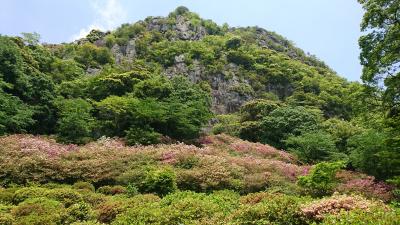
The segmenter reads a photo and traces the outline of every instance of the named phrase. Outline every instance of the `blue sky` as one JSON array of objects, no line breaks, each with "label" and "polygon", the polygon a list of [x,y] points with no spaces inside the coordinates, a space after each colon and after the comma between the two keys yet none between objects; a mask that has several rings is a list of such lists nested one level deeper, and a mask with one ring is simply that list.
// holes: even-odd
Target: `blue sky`
[{"label": "blue sky", "polygon": [[41,34],[43,42],[53,43],[68,42],[83,35],[92,28],[112,29],[125,22],[133,22],[143,19],[148,16],[163,16],[174,10],[177,6],[184,5],[204,18],[213,20],[219,24],[227,23],[231,26],[258,26],[279,33],[295,43],[299,47],[323,60],[341,75],[350,80],[359,80],[361,69],[359,62],[358,38],[361,34],[359,27],[363,12],[361,7],[355,0],[222,0],[0,0],[1,4],[0,13],[0,34],[7,35],[18,35],[22,32],[37,32]]}]

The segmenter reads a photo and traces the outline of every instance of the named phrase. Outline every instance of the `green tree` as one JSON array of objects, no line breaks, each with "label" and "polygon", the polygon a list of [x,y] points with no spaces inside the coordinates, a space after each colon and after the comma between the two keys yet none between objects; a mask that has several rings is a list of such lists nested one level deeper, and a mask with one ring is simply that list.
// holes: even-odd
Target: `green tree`
[{"label": "green tree", "polygon": [[112,63],[113,59],[110,50],[106,48],[102,47],[98,47],[95,45],[90,43],[86,43],[80,46],[77,46],[77,49],[75,59],[78,62],[84,65],[86,69],[90,67],[99,67],[100,65],[104,65],[108,63]]},{"label": "green tree", "polygon": [[268,144],[272,145],[278,148],[284,148],[285,146],[283,140],[287,139],[291,135],[300,135],[302,132],[316,130],[320,121],[320,117],[321,117],[318,113],[303,107],[298,107],[286,106],[278,108],[273,111],[267,116],[263,118],[261,126],[262,130],[261,137],[261,141]]},{"label": "green tree", "polygon": [[400,0],[359,0],[363,7],[365,12],[361,26],[361,30],[366,34],[360,37],[359,43],[361,50],[360,58],[363,69],[362,79],[367,85],[379,87],[382,83],[386,86],[383,91],[383,113],[387,115],[385,123],[389,128],[391,132],[386,138],[385,142],[386,150],[377,153],[381,159],[382,163],[386,163],[386,166],[391,166],[395,168],[384,170],[387,174],[379,174],[384,177],[400,175],[398,168],[400,164],[400,146],[399,142],[400,138],[400,70],[400,44],[399,40],[400,34]]},{"label": "green tree", "polygon": [[398,154],[396,154],[391,150],[386,141],[389,134],[382,131],[372,130],[368,130],[349,139],[349,147],[351,152],[350,157],[350,161],[353,167],[364,172],[375,176],[380,179],[385,179],[389,178],[394,174],[399,174]]},{"label": "green tree", "polygon": [[181,76],[177,76],[172,79],[172,91],[170,95],[166,100],[166,105],[168,113],[166,116],[166,126],[162,128],[164,134],[168,134],[170,136],[179,140],[192,139],[198,137],[202,126],[208,122],[212,115],[210,110],[211,104],[211,100],[210,95],[206,91],[202,90],[200,86],[192,83],[186,78]]},{"label": "green tree", "polygon": [[0,36],[0,76],[1,80],[0,81],[1,88],[5,88],[8,90],[13,89],[16,82],[23,74],[23,59],[21,53],[17,44],[8,37]]},{"label": "green tree", "polygon": [[65,60],[60,59],[56,59],[52,62],[51,67],[51,74],[52,78],[55,83],[60,83],[63,81],[70,81],[79,78],[83,76],[84,72],[83,68],[81,68],[80,64],[73,60],[69,59]]},{"label": "green tree", "polygon": [[92,134],[92,130],[94,126],[94,119],[91,114],[92,109],[92,105],[86,101],[82,99],[78,98],[79,99],[67,99],[59,100],[56,104],[58,109],[58,113],[59,119],[57,122],[57,132],[61,141],[66,142],[72,143],[81,144],[88,142],[91,138]]},{"label": "green tree", "polygon": [[227,114],[223,115],[217,115],[216,118],[218,121],[219,122],[214,125],[212,130],[214,134],[218,134],[223,133],[228,134],[233,136],[237,136],[239,135],[240,125],[240,118],[238,115],[234,114]]},{"label": "green tree", "polygon": [[331,159],[335,159],[337,156],[337,151],[333,137],[331,135],[321,131],[315,131],[303,133],[298,136],[289,136],[285,141],[285,143],[288,148],[288,150],[296,154],[301,161],[308,163],[316,163],[322,161],[326,161]]},{"label": "green tree", "polygon": [[340,152],[348,154],[349,153],[348,148],[348,140],[355,135],[360,134],[358,133],[362,132],[362,128],[355,125],[347,121],[335,118],[332,118],[327,120],[322,123],[322,126],[326,132],[328,132],[335,139],[335,143],[337,148]]},{"label": "green tree", "polygon": [[34,110],[29,106],[24,103],[18,98],[9,94],[0,91],[0,135],[11,133],[16,133],[27,132],[29,127],[35,123],[34,119],[32,118],[34,114]]},{"label": "green tree", "polygon": [[399,113],[400,100],[400,72],[398,64],[400,63],[400,45],[399,41],[400,33],[400,17],[399,19],[400,3],[398,0],[359,0],[363,7],[365,12],[361,25],[361,30],[367,33],[359,38],[359,42],[361,50],[360,60],[363,67],[363,72],[362,77],[363,81],[377,84],[380,78],[384,77],[384,83],[387,88],[385,92],[387,101],[390,106],[393,113]]},{"label": "green tree", "polygon": [[262,99],[257,99],[250,101],[246,102],[242,107],[241,105],[240,111],[241,121],[256,121],[261,119],[265,116],[268,116],[269,114],[270,113],[282,105],[279,102],[270,100]]},{"label": "green tree", "polygon": [[[111,96],[97,103],[96,102],[96,107],[99,112],[98,117],[101,127],[101,134],[108,136],[117,136],[122,137],[127,135],[128,141],[132,144],[140,143],[145,145],[144,141],[137,141],[139,140],[137,131],[141,129],[148,131],[154,128],[158,131],[161,126],[165,123],[165,117],[166,113],[165,106],[162,102],[158,102],[154,99],[149,98],[141,100],[131,96]],[[167,132],[162,134],[168,134]]]},{"label": "green tree", "polygon": [[128,130],[126,132],[126,137],[127,144],[131,145],[135,145],[139,144],[144,145],[156,144],[160,142],[160,139],[162,135],[159,133],[154,131],[154,129],[147,125],[143,128],[136,127],[132,127]]},{"label": "green tree", "polygon": [[40,34],[39,34],[35,32],[31,33],[23,33],[25,32],[21,33],[23,38],[24,42],[29,45],[34,46],[38,45],[40,40]]}]

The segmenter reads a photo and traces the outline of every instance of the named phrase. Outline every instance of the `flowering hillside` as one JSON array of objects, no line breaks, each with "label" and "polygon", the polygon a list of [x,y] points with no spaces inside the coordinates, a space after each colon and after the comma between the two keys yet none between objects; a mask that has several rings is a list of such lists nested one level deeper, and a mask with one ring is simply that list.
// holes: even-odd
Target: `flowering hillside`
[{"label": "flowering hillside", "polygon": [[82,146],[59,144],[52,139],[45,137],[26,135],[13,135],[0,137],[0,182],[3,187],[0,191],[0,224],[69,224],[80,220],[84,224],[97,224],[94,222],[121,224],[254,224],[258,221],[262,224],[308,224],[313,222],[330,224],[336,219],[356,218],[363,220],[356,215],[357,210],[371,213],[365,217],[376,220],[395,221],[400,215],[383,203],[393,200],[390,186],[383,183],[375,182],[373,177],[340,169],[335,173],[334,184],[324,199],[319,200],[309,191],[309,187],[298,182],[299,178],[310,177],[318,167],[300,164],[293,155],[266,145],[245,141],[226,135],[222,135],[206,136],[199,140],[199,147],[180,143],[145,146],[126,146],[121,140],[105,138]]}]

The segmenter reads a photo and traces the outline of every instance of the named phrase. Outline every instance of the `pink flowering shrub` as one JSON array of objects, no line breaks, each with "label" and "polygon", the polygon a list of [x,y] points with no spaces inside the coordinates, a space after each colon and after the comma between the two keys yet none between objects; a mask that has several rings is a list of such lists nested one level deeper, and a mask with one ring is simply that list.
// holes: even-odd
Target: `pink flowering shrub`
[{"label": "pink flowering shrub", "polygon": [[344,211],[349,211],[357,209],[368,211],[372,207],[379,206],[383,206],[382,203],[370,201],[362,197],[358,196],[337,195],[333,195],[333,196],[319,200],[314,201],[310,203],[302,205],[300,209],[301,213],[305,216],[312,219],[319,221],[323,219],[328,215],[336,215]]},{"label": "pink flowering shrub", "polygon": [[[46,183],[50,182],[71,183],[79,181],[89,182],[97,186],[116,185],[121,184],[118,178],[127,171],[135,171],[144,166],[161,167],[168,166],[175,172],[178,187],[185,190],[204,191],[223,189],[230,189],[243,193],[249,193],[267,190],[273,190],[285,193],[289,192],[295,194],[301,191],[297,185],[298,177],[309,173],[310,166],[298,165],[294,157],[288,153],[263,144],[244,141],[224,134],[203,137],[200,141],[204,146],[201,147],[181,143],[144,146],[126,146],[122,139],[110,138],[103,138],[82,146],[59,144],[49,137],[26,135],[14,135],[0,137],[0,184],[6,185],[11,183],[24,184],[29,182]],[[338,174],[339,186],[337,191],[344,192],[358,192],[366,196],[379,198],[388,201],[391,197],[390,188],[382,183],[377,183],[364,175],[342,171]]]},{"label": "pink flowering shrub", "polygon": [[4,137],[0,140],[7,145],[11,144],[15,144],[18,146],[12,146],[19,149],[22,154],[27,155],[37,155],[42,154],[46,157],[56,157],[62,154],[64,154],[78,149],[78,147],[73,144],[65,145],[57,143],[55,140],[43,137],[38,136],[24,135],[13,135]]},{"label": "pink flowering shrub", "polygon": [[276,149],[271,146],[258,143],[254,143],[246,141],[240,140],[236,140],[236,141],[230,144],[230,148],[240,153],[260,156],[264,158],[271,158],[276,159],[287,162],[293,162],[296,160],[293,156],[286,152],[282,151]]},{"label": "pink flowering shrub", "polygon": [[240,167],[235,166],[230,164],[224,159],[213,156],[203,156],[200,160],[197,166],[191,169],[186,169],[178,171],[177,179],[178,187],[184,190],[205,191],[225,189],[237,189],[240,185],[236,180],[244,176],[240,172]]},{"label": "pink flowering shrub", "polygon": [[363,178],[358,178],[346,181],[345,183],[340,184],[337,188],[338,191],[346,193],[356,193],[366,196],[364,197],[377,198],[387,202],[391,200],[393,196],[391,191],[393,188],[389,185],[382,182],[377,182],[374,177],[370,176],[367,176]]}]

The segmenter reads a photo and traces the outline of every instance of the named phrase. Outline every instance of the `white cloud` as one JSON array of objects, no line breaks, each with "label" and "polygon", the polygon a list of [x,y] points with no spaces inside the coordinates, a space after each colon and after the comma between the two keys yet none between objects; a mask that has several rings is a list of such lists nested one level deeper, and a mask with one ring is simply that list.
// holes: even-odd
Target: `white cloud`
[{"label": "white cloud", "polygon": [[119,25],[124,22],[127,16],[127,13],[122,6],[119,0],[91,0],[92,6],[95,13],[95,18],[92,24],[91,24],[85,28],[82,28],[78,33],[74,34],[71,38],[72,41],[85,37],[92,29],[97,29],[105,31],[113,29]]}]

